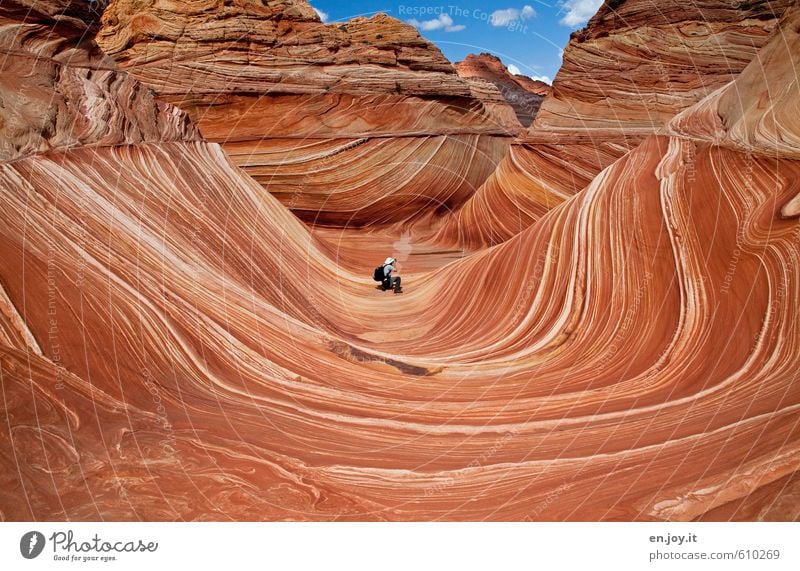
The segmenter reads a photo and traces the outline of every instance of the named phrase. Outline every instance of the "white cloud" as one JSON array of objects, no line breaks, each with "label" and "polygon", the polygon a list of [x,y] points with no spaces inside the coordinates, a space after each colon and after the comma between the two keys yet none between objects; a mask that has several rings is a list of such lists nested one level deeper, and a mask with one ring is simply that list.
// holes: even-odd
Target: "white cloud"
[{"label": "white cloud", "polygon": [[[537,80],[548,84],[552,84],[552,81],[550,77],[545,75],[534,75],[530,76],[527,76],[534,80]],[[514,64],[509,64],[507,67],[508,71],[513,75],[524,75],[518,67]]]},{"label": "white cloud", "polygon": [[318,15],[319,16],[321,21],[326,23],[329,19],[329,14],[319,9],[315,8],[312,5],[312,7]]},{"label": "white cloud", "polygon": [[597,11],[603,3],[603,0],[565,0],[560,6],[567,11],[566,15],[560,20],[561,25],[572,27],[580,26],[586,23]]},{"label": "white cloud", "polygon": [[512,8],[508,8],[510,9],[498,10],[491,14],[491,24],[496,27],[502,27],[507,26],[513,22],[517,21],[519,18],[519,10]]},{"label": "white cloud", "polygon": [[456,32],[464,30],[467,27],[463,25],[455,25],[453,19],[447,14],[443,13],[436,18],[431,20],[421,21],[414,19],[406,21],[413,26],[424,31],[444,30],[446,32]]},{"label": "white cloud", "polygon": [[500,27],[507,27],[521,20],[527,20],[536,16],[536,11],[529,5],[525,5],[522,9],[510,8],[497,10],[491,14],[490,19],[491,26]]}]

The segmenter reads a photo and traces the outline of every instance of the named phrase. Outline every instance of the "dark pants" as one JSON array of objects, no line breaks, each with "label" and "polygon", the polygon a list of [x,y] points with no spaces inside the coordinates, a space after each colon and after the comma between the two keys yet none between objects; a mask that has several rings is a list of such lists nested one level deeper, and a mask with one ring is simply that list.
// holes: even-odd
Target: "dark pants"
[{"label": "dark pants", "polygon": [[383,287],[384,291],[390,289],[394,289],[394,291],[399,291],[401,288],[401,277],[395,276],[386,278],[383,282]]}]

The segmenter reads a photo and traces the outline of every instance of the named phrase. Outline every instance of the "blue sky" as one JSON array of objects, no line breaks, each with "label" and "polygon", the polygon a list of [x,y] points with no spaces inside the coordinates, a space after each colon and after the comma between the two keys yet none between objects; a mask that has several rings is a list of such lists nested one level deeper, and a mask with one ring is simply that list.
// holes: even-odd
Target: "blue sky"
[{"label": "blue sky", "polygon": [[513,0],[509,1],[469,0],[445,0],[441,2],[421,0],[309,0],[325,22],[345,21],[359,15],[369,16],[377,12],[383,12],[416,26],[424,37],[435,43],[452,62],[460,61],[470,53],[490,52],[500,57],[513,72],[518,72],[550,82],[561,65],[561,51],[567,43],[571,32],[582,27],[604,0]]}]

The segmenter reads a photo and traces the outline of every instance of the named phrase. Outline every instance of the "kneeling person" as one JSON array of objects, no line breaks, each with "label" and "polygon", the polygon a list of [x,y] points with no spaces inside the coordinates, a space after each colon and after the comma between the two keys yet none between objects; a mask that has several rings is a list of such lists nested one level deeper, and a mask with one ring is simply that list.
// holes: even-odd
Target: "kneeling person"
[{"label": "kneeling person", "polygon": [[388,289],[393,289],[395,293],[402,293],[401,282],[401,277],[396,275],[391,275],[397,271],[396,266],[396,260],[389,256],[385,261],[382,267],[383,273],[382,288],[384,291]]}]

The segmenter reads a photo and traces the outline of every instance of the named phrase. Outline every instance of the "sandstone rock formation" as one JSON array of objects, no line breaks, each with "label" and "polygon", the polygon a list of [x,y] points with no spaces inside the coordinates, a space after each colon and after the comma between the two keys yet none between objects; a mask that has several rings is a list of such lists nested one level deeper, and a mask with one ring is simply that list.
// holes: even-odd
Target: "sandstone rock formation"
[{"label": "sandstone rock formation", "polygon": [[640,144],[647,135],[666,132],[666,125],[673,117],[737,77],[774,33],[779,19],[793,0],[771,0],[744,4],[731,0],[700,0],[689,3],[678,0],[660,2],[656,11],[649,0],[617,0],[605,3],[584,29],[574,33],[564,51],[564,62],[553,83],[552,93],[545,98],[530,130],[518,140],[503,163],[469,203],[440,229],[436,239],[471,247],[502,242],[533,223],[544,212],[580,190],[604,168]]},{"label": "sandstone rock formation", "polygon": [[512,75],[499,58],[488,53],[482,53],[478,55],[471,54],[464,60],[455,64],[455,68],[461,77],[471,80],[480,80],[491,83],[499,90],[503,97],[513,108],[521,124],[526,128],[530,126],[544,98],[551,90],[550,86],[543,82],[534,80],[523,75]]},{"label": "sandstone rock formation", "polygon": [[654,12],[652,3],[636,0],[614,1],[605,3],[584,29],[574,33],[564,53],[562,66],[553,85],[553,91],[537,117],[536,128],[558,129],[603,130],[650,133],[658,131],[675,115],[731,81],[744,69],[770,37],[786,8],[794,4],[794,0],[773,0],[743,3],[737,0],[698,0],[694,2],[675,0],[661,1]]},{"label": "sandstone rock formation", "polygon": [[793,56],[800,50],[800,14],[795,11],[787,13],[784,21],[770,44],[759,52],[757,61],[753,62],[733,81],[717,90],[698,104],[677,115],[669,124],[672,133],[704,139],[714,144],[763,155],[799,159],[800,142],[797,138],[798,104],[800,106],[797,64]]},{"label": "sandstone rock formation", "polygon": [[4,53],[0,66],[0,160],[9,160],[52,149],[78,146],[132,144],[160,141],[193,139],[198,136],[185,114],[175,107],[157,100],[151,91],[123,72],[87,38],[96,18],[84,2],[13,2],[4,2],[0,16],[0,49]]},{"label": "sandstone rock formation", "polygon": [[[519,128],[512,109],[499,97],[480,93],[458,75],[442,53],[411,26],[382,14],[334,25],[324,25],[305,0],[266,2],[250,0],[160,3],[117,0],[106,9],[97,41],[123,68],[156,91],[161,99],[181,107],[192,117],[207,140],[223,143],[235,160],[306,220],[317,224],[350,225],[376,224],[375,209],[382,210],[381,222],[399,221],[433,203],[445,211],[458,205],[485,180]],[[337,160],[320,149],[347,149],[360,148],[342,159],[354,168],[330,173]],[[398,161],[417,145],[430,163],[413,160],[402,165],[405,175],[397,173]],[[296,187],[328,188],[324,194],[296,193]],[[382,204],[375,205],[374,196],[383,197]],[[364,180],[363,172],[378,175]]]},{"label": "sandstone rock formation", "polygon": [[[780,213],[798,192],[800,124],[790,115],[797,87],[788,71],[799,59],[796,8],[784,17],[772,38],[736,79],[683,112],[662,133],[636,134],[642,142],[591,178],[613,151],[596,150],[601,160],[574,168],[588,181],[558,182],[556,160],[538,179],[555,186],[583,185],[501,243],[445,264],[449,252],[425,251],[432,272],[413,257],[423,221],[412,224],[404,296],[376,291],[367,271],[387,252],[380,233],[340,227],[334,240],[320,240],[265,188],[239,169],[221,145],[200,140],[102,143],[93,138],[56,148],[10,146],[16,153],[0,164],[0,377],[6,421],[0,428],[0,520],[648,520],[797,520],[800,516],[800,386],[797,382],[800,292],[800,226]],[[522,155],[517,144],[508,160],[519,169],[495,174],[505,187],[529,192],[538,144]],[[42,13],[34,35],[58,46],[51,15]],[[353,160],[360,146],[334,151],[315,141],[330,162]],[[102,92],[128,113],[133,100],[111,90]],[[593,140],[578,131],[569,144],[593,149]],[[18,13],[3,11],[4,21],[25,24]],[[728,93],[742,92],[741,104],[733,105]],[[157,121],[159,102],[147,116]],[[2,99],[26,97],[11,90]]]}]

